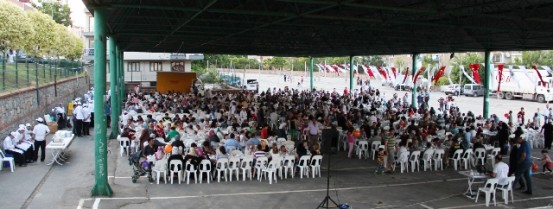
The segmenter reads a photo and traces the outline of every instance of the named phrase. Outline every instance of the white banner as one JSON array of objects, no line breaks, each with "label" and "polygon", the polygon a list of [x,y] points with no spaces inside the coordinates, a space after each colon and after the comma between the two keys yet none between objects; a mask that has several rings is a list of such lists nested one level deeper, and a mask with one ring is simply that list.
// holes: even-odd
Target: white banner
[{"label": "white banner", "polygon": [[532,81],[533,86],[536,87],[537,85],[537,78],[532,78],[528,73],[528,69],[525,68],[525,66],[519,66],[519,67],[524,73],[527,78],[531,81]]},{"label": "white banner", "polygon": [[461,65],[459,66],[464,75],[474,84],[476,84],[476,83],[472,77],[473,76],[471,76],[468,74],[466,72],[463,65]]}]

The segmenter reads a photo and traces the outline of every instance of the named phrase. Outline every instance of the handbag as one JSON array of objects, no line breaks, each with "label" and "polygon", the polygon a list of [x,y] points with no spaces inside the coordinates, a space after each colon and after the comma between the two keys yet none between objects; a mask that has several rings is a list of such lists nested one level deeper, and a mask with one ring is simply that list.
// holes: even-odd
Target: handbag
[{"label": "handbag", "polygon": [[538,167],[537,164],[533,163],[532,164],[531,169],[533,172],[537,172],[538,171]]}]

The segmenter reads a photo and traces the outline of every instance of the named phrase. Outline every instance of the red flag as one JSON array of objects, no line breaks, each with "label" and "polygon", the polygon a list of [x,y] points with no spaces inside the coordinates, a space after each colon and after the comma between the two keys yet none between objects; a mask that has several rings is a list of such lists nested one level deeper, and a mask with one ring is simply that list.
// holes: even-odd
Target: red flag
[{"label": "red flag", "polygon": [[396,73],[396,68],[394,67],[392,67],[391,70],[395,78],[396,76],[397,78]]},{"label": "red flag", "polygon": [[503,75],[502,74],[504,66],[503,64],[499,64],[498,67],[499,78],[497,91],[499,92],[500,91],[500,87]]},{"label": "red flag", "polygon": [[545,88],[546,84],[545,81],[543,79],[541,74],[535,65],[533,65],[532,68],[537,72],[538,76],[539,77],[542,84],[542,86],[544,86]]},{"label": "red flag", "polygon": [[433,79],[434,83],[435,84],[436,84],[441,76],[443,76],[446,67],[445,66],[441,66],[437,73],[435,75]]},{"label": "red flag", "polygon": [[418,77],[425,69],[425,67],[424,66],[420,68],[415,75],[413,82],[415,85],[416,83],[416,82],[418,78]]},{"label": "red flag", "polygon": [[409,67],[407,67],[405,71],[405,75],[402,83],[405,84],[405,82],[409,74]]},{"label": "red flag", "polygon": [[375,78],[374,74],[373,74],[372,70],[371,70],[369,65],[365,65],[366,69],[367,72],[370,78]]},{"label": "red flag", "polygon": [[472,72],[473,76],[474,79],[477,84],[481,84],[481,82],[480,77],[478,73],[480,66],[479,64],[470,64],[469,66]]},{"label": "red flag", "polygon": [[378,65],[377,69],[381,75],[382,75],[385,80],[387,80],[387,73],[379,66]]}]

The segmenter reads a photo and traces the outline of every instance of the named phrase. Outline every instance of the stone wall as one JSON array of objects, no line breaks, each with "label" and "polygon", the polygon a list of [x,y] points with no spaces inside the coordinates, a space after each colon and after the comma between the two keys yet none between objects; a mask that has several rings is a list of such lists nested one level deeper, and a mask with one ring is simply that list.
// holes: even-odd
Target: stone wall
[{"label": "stone wall", "polygon": [[66,108],[69,101],[70,101],[77,97],[83,97],[83,95],[89,88],[90,84],[90,80],[84,77],[60,80],[55,84],[53,83],[39,87],[38,92],[39,96],[37,100],[37,89],[31,87],[17,90],[17,91],[6,94],[0,95],[0,139],[4,139],[10,132],[15,130],[19,124],[30,123],[34,125],[34,121],[38,116],[42,117],[45,115],[50,113],[54,106],[61,103]]}]

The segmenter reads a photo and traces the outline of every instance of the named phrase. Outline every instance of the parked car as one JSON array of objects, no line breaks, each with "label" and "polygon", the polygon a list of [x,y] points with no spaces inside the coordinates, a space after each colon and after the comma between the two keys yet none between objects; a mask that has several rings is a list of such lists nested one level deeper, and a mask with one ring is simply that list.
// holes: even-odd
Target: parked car
[{"label": "parked car", "polygon": [[444,93],[447,95],[454,95],[456,96],[462,93],[463,90],[459,84],[451,84],[453,85],[449,85],[447,86],[449,87],[445,88]]},{"label": "parked car", "polygon": [[463,92],[462,94],[466,96],[472,96],[476,97],[479,96],[483,96],[485,92],[484,92],[485,90],[483,86],[479,84],[465,84],[463,88]]},{"label": "parked car", "polygon": [[398,84],[393,88],[397,91],[411,91],[412,89],[413,88],[406,84]]}]

